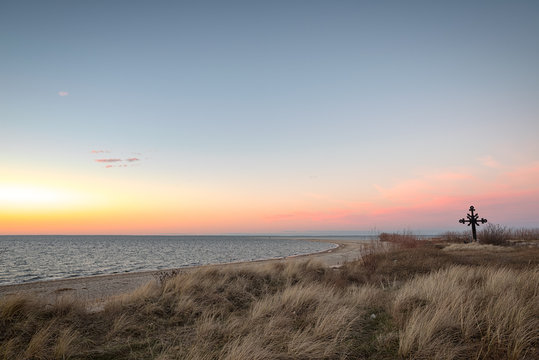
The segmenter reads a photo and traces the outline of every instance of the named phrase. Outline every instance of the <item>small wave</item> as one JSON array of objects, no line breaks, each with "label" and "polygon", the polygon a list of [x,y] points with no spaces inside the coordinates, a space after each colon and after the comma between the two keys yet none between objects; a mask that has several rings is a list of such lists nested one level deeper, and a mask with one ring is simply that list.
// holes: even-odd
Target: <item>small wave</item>
[{"label": "small wave", "polygon": [[41,276],[35,275],[37,276],[29,276],[25,278],[22,282],[30,282],[42,280],[46,278],[47,277]]}]

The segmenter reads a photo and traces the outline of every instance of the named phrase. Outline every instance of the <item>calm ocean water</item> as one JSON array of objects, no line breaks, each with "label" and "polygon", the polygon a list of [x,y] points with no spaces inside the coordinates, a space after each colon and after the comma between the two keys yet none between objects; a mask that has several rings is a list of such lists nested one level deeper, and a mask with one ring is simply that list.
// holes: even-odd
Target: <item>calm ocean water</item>
[{"label": "calm ocean water", "polygon": [[199,265],[275,258],[323,251],[336,246],[332,244],[310,241],[297,241],[300,238],[259,236],[0,236],[0,285],[105,274],[176,268]]}]

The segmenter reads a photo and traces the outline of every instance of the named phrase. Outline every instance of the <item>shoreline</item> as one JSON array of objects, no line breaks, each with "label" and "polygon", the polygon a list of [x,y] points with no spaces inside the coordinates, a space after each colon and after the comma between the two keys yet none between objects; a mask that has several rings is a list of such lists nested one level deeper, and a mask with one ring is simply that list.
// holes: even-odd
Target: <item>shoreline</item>
[{"label": "shoreline", "polygon": [[119,273],[40,281],[17,284],[0,285],[0,299],[8,296],[29,295],[44,300],[48,303],[54,303],[62,298],[68,297],[84,301],[88,303],[102,303],[112,297],[132,292],[138,288],[152,281],[156,281],[156,276],[160,273],[179,271],[192,271],[196,269],[210,267],[247,266],[255,266],[259,264],[288,261],[297,261],[307,259],[312,259],[320,261],[326,266],[335,267],[360,256],[364,241],[342,239],[342,240],[320,238],[316,239],[301,238],[297,241],[317,241],[334,244],[335,248],[313,253],[287,256],[287,257],[204,265],[136,272]]}]

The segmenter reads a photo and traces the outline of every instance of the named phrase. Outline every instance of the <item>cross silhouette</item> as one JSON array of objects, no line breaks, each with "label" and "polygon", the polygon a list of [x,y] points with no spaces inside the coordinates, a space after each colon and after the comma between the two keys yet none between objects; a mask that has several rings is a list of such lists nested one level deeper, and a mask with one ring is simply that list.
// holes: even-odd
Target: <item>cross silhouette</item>
[{"label": "cross silhouette", "polygon": [[470,206],[469,210],[471,214],[467,214],[467,219],[463,218],[459,220],[459,223],[465,224],[468,223],[467,225],[472,227],[472,233],[474,241],[477,241],[476,228],[476,224],[477,226],[481,225],[479,223],[485,224],[488,220],[483,218],[479,219],[478,220],[479,215],[478,214],[474,214],[475,209],[474,206]]}]

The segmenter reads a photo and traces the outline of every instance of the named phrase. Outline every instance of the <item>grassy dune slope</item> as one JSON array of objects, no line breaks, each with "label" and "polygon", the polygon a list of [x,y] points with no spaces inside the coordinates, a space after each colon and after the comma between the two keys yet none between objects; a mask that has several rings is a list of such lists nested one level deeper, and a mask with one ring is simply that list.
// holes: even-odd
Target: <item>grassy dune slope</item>
[{"label": "grassy dune slope", "polygon": [[0,359],[363,359],[469,359],[539,359],[539,247],[481,248],[466,250],[460,248],[442,250],[447,245],[430,242],[415,242],[407,237],[401,245],[396,238],[390,248],[373,243],[379,250],[337,269],[330,269],[313,262],[261,265],[242,268],[202,269],[151,283],[130,294],[114,299],[101,312],[89,312],[79,300],[61,299],[53,306],[45,306],[28,298],[8,296],[0,301]]}]

